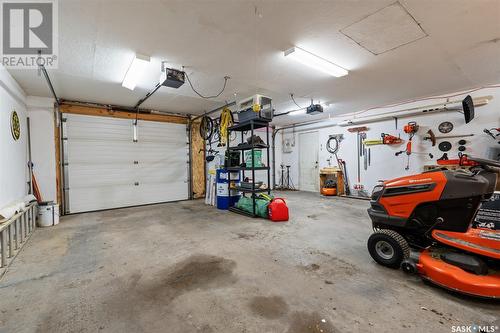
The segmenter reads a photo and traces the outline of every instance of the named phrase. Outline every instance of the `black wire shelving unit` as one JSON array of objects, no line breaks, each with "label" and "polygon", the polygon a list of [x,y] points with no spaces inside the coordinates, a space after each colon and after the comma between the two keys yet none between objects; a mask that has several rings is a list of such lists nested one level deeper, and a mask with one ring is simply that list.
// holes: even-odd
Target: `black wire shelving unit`
[{"label": "black wire shelving unit", "polygon": [[[226,148],[230,151],[240,151],[242,156],[241,161],[244,161],[244,151],[251,151],[251,165],[243,167],[227,167],[228,173],[228,190],[230,195],[232,189],[242,193],[242,195],[250,194],[253,202],[253,208],[252,212],[248,212],[235,207],[230,207],[229,210],[242,215],[253,217],[257,217],[256,212],[256,194],[261,193],[266,193],[271,194],[271,189],[270,185],[271,179],[270,171],[269,132],[269,122],[257,119],[253,119],[245,122],[240,123],[228,128],[229,135],[233,132],[241,132],[241,145]],[[238,186],[231,188],[231,178],[230,180],[231,171],[240,171],[242,174],[240,179],[245,180],[245,172],[251,172],[251,177],[252,187],[244,187]],[[260,128],[266,128],[266,144],[258,143],[246,144],[244,138],[244,132],[250,132],[250,137],[254,137],[254,131]],[[256,149],[266,150],[267,166],[255,167],[254,154]],[[264,189],[256,187],[256,181],[255,179],[256,171],[267,171],[267,188]]]}]

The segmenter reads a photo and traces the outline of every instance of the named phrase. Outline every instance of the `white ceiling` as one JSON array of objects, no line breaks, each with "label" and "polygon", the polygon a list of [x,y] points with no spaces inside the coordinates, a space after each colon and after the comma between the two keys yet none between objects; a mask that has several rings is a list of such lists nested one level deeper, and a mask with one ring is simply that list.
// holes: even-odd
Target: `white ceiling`
[{"label": "white ceiling", "polygon": [[[500,82],[500,0],[400,0],[403,12],[394,7],[394,0],[266,1],[223,0],[202,1],[163,1],[157,0],[119,1],[59,0],[59,69],[49,71],[57,93],[61,98],[131,106],[156,84],[160,69],[160,61],[166,60],[175,66],[185,66],[196,88],[206,95],[220,91],[225,74],[231,76],[224,94],[216,100],[205,100],[197,97],[186,84],[179,89],[162,88],[145,103],[143,107],[166,111],[198,114],[229,101],[259,93],[271,96],[279,113],[295,108],[288,95],[294,93],[299,104],[307,105],[310,98],[329,103],[328,113],[339,114],[408,99],[460,90],[481,85]],[[283,52],[294,44],[334,62],[350,71],[349,76],[334,78],[309,69],[283,57]],[[152,63],[144,78],[133,92],[121,87],[121,81],[135,53],[152,56]],[[51,96],[46,83],[36,70],[9,70],[28,95]],[[313,120],[312,116],[280,116],[280,123]],[[393,45],[403,45],[375,55],[373,50],[389,48]]]}]

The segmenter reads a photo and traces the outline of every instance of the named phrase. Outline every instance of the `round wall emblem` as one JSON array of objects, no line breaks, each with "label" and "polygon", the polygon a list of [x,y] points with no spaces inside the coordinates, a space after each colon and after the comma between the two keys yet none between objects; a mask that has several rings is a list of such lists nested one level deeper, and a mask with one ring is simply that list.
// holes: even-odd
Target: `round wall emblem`
[{"label": "round wall emblem", "polygon": [[20,138],[21,132],[20,122],[19,117],[16,111],[12,111],[11,116],[11,132],[13,137],[16,141]]}]

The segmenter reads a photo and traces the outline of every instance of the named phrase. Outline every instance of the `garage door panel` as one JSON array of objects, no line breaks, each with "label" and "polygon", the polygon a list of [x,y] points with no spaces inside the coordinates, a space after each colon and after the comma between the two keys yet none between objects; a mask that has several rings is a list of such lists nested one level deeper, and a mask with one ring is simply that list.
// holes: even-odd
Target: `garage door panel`
[{"label": "garage door panel", "polygon": [[[185,126],[177,124],[168,123],[152,122],[138,122],[138,132],[142,142],[153,142],[157,141],[167,143],[171,143],[183,145],[185,146],[187,143],[187,135]],[[181,131],[179,131],[179,127],[183,127]]]},{"label": "garage door panel", "polygon": [[133,185],[124,185],[120,186],[113,186],[91,187],[73,188],[70,192],[70,209],[71,213],[108,209],[136,205],[135,201],[135,197],[133,194],[135,190]]},{"label": "garage door panel", "polygon": [[[163,183],[141,184],[138,186],[129,185],[117,186],[110,186],[89,188],[79,188],[70,192],[73,197],[71,209],[71,212],[82,212],[100,210],[130,206],[159,203],[180,200],[185,200],[186,198],[183,192],[185,192],[186,182],[169,183]],[[168,187],[174,194],[163,191],[164,187]]]},{"label": "garage door panel", "polygon": [[146,147],[139,149],[138,154],[139,159],[145,161],[163,161],[167,159],[171,161],[171,163],[176,163],[178,164],[186,161],[188,157],[188,150],[184,148],[177,146],[171,146],[165,145],[161,147]]},{"label": "garage door panel", "polygon": [[64,132],[67,139],[64,153],[67,195],[67,212],[72,213],[172,201],[188,199],[188,150],[185,125],[179,124],[139,121],[138,126],[138,142],[133,142],[133,124],[131,120],[68,114],[66,120]]},{"label": "garage door panel", "polygon": [[[140,204],[157,203],[165,202],[170,201],[185,200],[186,198],[185,193],[187,184],[183,181],[172,183],[173,182],[158,183],[140,183],[136,192],[136,196],[134,200]],[[165,191],[165,187],[169,189],[169,192]]]},{"label": "garage door panel", "polygon": [[147,157],[142,156],[138,157],[138,162],[141,167],[146,168],[153,168],[157,167],[166,168],[187,169],[187,161],[178,161],[178,159],[183,158],[187,159],[188,156],[184,154],[173,154],[170,156],[161,156],[164,158],[153,157],[155,156]]},{"label": "garage door panel", "polygon": [[85,165],[79,164],[73,164],[68,166],[69,173],[68,182],[69,188],[82,187],[104,186],[123,185],[130,184],[128,185],[133,185],[139,175],[137,168],[133,165],[124,166],[120,166],[112,164],[95,165],[89,164]]},{"label": "garage door panel", "polygon": [[109,141],[100,141],[88,142],[77,140],[68,140],[67,157],[74,163],[92,163],[99,164],[120,163],[133,162],[139,151],[139,149],[132,144]]},{"label": "garage door panel", "polygon": [[142,169],[140,171],[137,175],[137,179],[141,182],[152,182],[156,181],[163,182],[167,183],[169,180],[172,181],[172,179],[179,179],[187,185],[187,181],[184,180],[185,174],[186,173],[181,170],[173,168],[169,169],[155,168],[151,168],[146,170]]},{"label": "garage door panel", "polygon": [[112,118],[72,115],[66,115],[67,123],[66,137],[70,140],[80,139],[89,140],[108,141],[106,140],[121,141],[132,141],[133,135],[133,120]]},{"label": "garage door panel", "polygon": [[145,144],[142,145],[126,144],[118,142],[105,142],[99,141],[89,142],[85,142],[78,140],[70,140],[67,153],[73,162],[82,163],[123,163],[136,161],[152,162],[154,161],[163,162],[168,159],[171,163],[179,165],[186,162],[188,155],[188,149],[182,146],[170,144],[153,144],[149,145]]}]

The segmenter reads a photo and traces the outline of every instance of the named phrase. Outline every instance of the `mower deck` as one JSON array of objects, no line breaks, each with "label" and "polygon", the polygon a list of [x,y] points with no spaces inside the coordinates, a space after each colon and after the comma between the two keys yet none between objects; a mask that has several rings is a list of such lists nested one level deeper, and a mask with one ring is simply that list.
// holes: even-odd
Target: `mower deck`
[{"label": "mower deck", "polygon": [[466,233],[452,232],[449,231],[435,230],[432,233],[433,238],[442,243],[450,246],[481,255],[496,259],[500,259],[500,240],[498,232],[493,231],[486,229],[480,229],[470,228]]},{"label": "mower deck", "polygon": [[496,271],[490,270],[487,275],[477,275],[466,271],[456,266],[447,263],[440,259],[440,251],[424,250],[420,255],[417,265],[418,271],[422,278],[447,289],[470,295],[488,298],[492,298],[496,299],[500,298],[500,271]]}]

